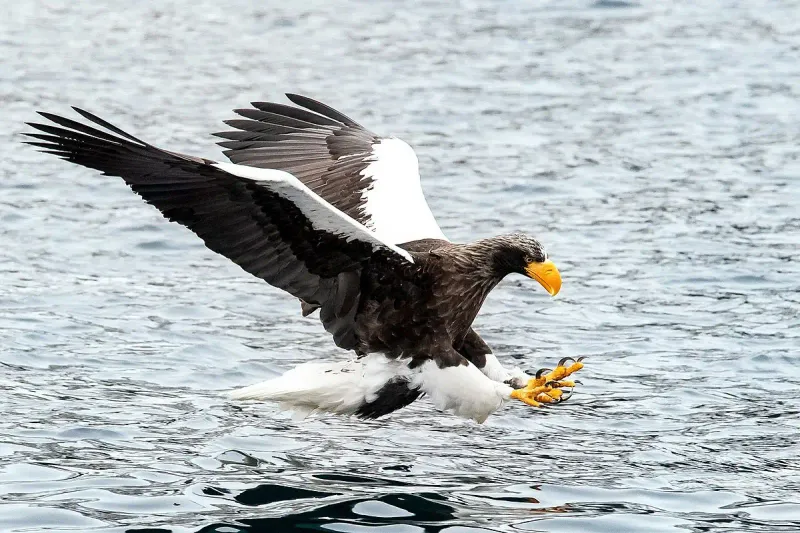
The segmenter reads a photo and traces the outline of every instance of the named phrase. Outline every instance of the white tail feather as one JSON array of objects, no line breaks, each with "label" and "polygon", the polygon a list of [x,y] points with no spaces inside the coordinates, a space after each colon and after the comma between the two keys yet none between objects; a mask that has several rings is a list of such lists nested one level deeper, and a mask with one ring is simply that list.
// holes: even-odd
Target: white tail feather
[{"label": "white tail feather", "polygon": [[410,372],[406,365],[391,360],[380,354],[373,354],[357,360],[334,363],[307,363],[300,365],[273,379],[229,392],[229,398],[236,400],[258,400],[279,402],[283,409],[294,411],[300,417],[320,411],[346,415],[355,413],[364,403],[374,401],[379,390],[395,376],[406,375]]}]

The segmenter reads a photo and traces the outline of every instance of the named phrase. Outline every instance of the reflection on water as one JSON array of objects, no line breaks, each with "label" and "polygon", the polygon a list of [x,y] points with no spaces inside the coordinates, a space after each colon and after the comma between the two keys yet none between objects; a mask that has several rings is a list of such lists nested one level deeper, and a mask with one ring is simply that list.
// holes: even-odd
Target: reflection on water
[{"label": "reflection on water", "polygon": [[[15,2],[0,31],[3,68],[0,74],[0,413],[0,531],[274,532],[294,530],[398,533],[499,531],[596,532],[796,532],[800,530],[800,366],[800,270],[798,266],[800,171],[797,2],[740,4],[603,2],[547,3],[333,3],[272,5],[202,1],[164,6],[125,3]],[[424,400],[382,421],[364,422],[323,417],[296,423],[270,406],[227,404],[221,391],[259,381],[302,361],[340,356],[315,321],[300,319],[296,303],[205,250],[187,231],[166,223],[121,184],[19,146],[19,134],[38,108],[59,112],[79,104],[166,148],[219,158],[209,133],[250,100],[280,99],[281,90],[305,93],[329,102],[378,131],[399,135],[416,146],[431,205],[446,233],[457,242],[519,229],[536,235],[547,245],[565,280],[559,297],[552,300],[520,279],[508,279],[492,294],[476,326],[503,360],[533,370],[566,356],[588,356],[581,386],[569,403],[544,411],[511,405],[480,426],[438,413]]]}]

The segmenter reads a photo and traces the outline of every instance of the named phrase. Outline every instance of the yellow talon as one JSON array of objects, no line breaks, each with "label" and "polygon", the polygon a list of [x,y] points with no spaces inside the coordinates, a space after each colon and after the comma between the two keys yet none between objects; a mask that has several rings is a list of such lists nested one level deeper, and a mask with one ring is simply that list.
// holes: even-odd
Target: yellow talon
[{"label": "yellow talon", "polygon": [[524,388],[513,390],[510,397],[535,407],[542,407],[546,404],[558,403],[568,398],[562,389],[575,387],[575,382],[571,380],[562,379],[583,368],[583,364],[580,359],[567,367],[565,364],[566,358],[560,361],[556,368],[545,374],[543,370],[538,377],[530,379]]},{"label": "yellow talon", "polygon": [[585,365],[580,361],[576,361],[571,366],[567,368],[565,376],[567,376],[582,369]]},{"label": "yellow talon", "polygon": [[542,405],[541,403],[526,395],[525,393],[526,389],[514,389],[511,394],[511,398],[519,400],[531,406],[536,407],[541,407]]},{"label": "yellow talon", "polygon": [[[584,367],[584,365],[580,360],[576,361],[568,367],[563,366],[564,359],[563,358],[559,365],[554,369],[548,373],[531,379],[528,382],[526,388],[531,388],[541,386],[549,382],[558,382],[564,378],[578,371]],[[574,382],[570,381],[564,381],[565,385],[560,386],[574,387]]]},{"label": "yellow talon", "polygon": [[562,394],[562,390],[556,389],[549,385],[538,386],[538,387],[519,389],[513,390],[510,397],[520,400],[529,405],[540,407],[546,403],[557,403]]},{"label": "yellow talon", "polygon": [[564,392],[560,389],[556,388],[552,388],[552,390],[551,390],[546,393],[548,397],[549,397],[555,400],[559,400]]},{"label": "yellow talon", "polygon": [[558,403],[559,401],[558,399],[553,397],[548,393],[541,393],[536,396],[536,400],[541,403]]}]

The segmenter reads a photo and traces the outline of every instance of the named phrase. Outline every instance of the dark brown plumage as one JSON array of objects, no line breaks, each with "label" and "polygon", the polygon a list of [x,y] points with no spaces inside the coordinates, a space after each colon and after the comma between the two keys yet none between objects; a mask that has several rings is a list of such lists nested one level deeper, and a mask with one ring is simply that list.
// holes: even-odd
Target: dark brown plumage
[{"label": "dark brown plumage", "polygon": [[[234,163],[264,168],[275,168],[291,173],[336,208],[365,225],[370,225],[370,217],[364,210],[365,198],[363,194],[372,181],[362,175],[372,155],[372,145],[381,138],[352,119],[325,105],[300,95],[286,94],[291,101],[312,111],[275,103],[253,102],[254,109],[238,109],[234,112],[250,120],[229,120],[224,123],[239,130],[214,134],[229,140],[217,143],[226,149],[223,153]],[[454,342],[457,352],[480,368],[485,366],[485,356],[492,350],[470,326],[467,333],[468,341]],[[433,248],[449,246],[450,242],[440,239],[422,239],[399,245],[406,250],[421,253],[430,252]],[[307,316],[317,310],[318,306],[302,302],[302,315]]]},{"label": "dark brown plumage", "polygon": [[342,212],[369,227],[369,216],[364,211],[365,200],[363,192],[373,181],[362,173],[369,164],[373,146],[380,138],[348,117],[325,105],[303,96],[287,94],[291,101],[310,110],[270,102],[253,102],[254,109],[236,109],[236,113],[247,120],[233,119],[224,122],[237,130],[213,134],[227,140],[217,143],[227,150],[223,152],[233,163],[268,169],[278,169],[290,173]]}]

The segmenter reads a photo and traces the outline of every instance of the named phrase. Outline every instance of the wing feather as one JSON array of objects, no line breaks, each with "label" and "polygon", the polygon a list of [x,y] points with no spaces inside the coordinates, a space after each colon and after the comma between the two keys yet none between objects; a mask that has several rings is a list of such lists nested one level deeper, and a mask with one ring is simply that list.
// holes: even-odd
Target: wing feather
[{"label": "wing feather", "polygon": [[300,107],[268,102],[253,102],[254,109],[236,109],[236,113],[245,118],[225,121],[236,130],[214,134],[226,140],[219,143],[225,149],[224,153],[233,163],[261,168],[288,171],[335,207],[361,223],[388,243],[397,244],[429,238],[446,239],[430,211],[421,188],[417,158],[412,148],[399,139],[379,137],[339,111],[310,98],[294,94],[286,94],[290,101]]},{"label": "wing feather", "polygon": [[361,269],[385,267],[390,271],[413,262],[409,253],[381,239],[373,232],[337,209],[288,172],[212,161],[162,150],[132,136],[90,113],[76,109],[80,115],[116,134],[111,134],[66,118],[46,113],[41,115],[57,125],[29,123],[40,132],[25,134],[36,140],[29,143],[77,164],[120,177],[147,202],[158,208],[165,217],[187,227],[200,237],[210,249],[229,258],[246,271],[291,294],[324,310],[323,322],[340,346],[351,349],[356,342],[352,319],[360,289],[359,281]]}]

